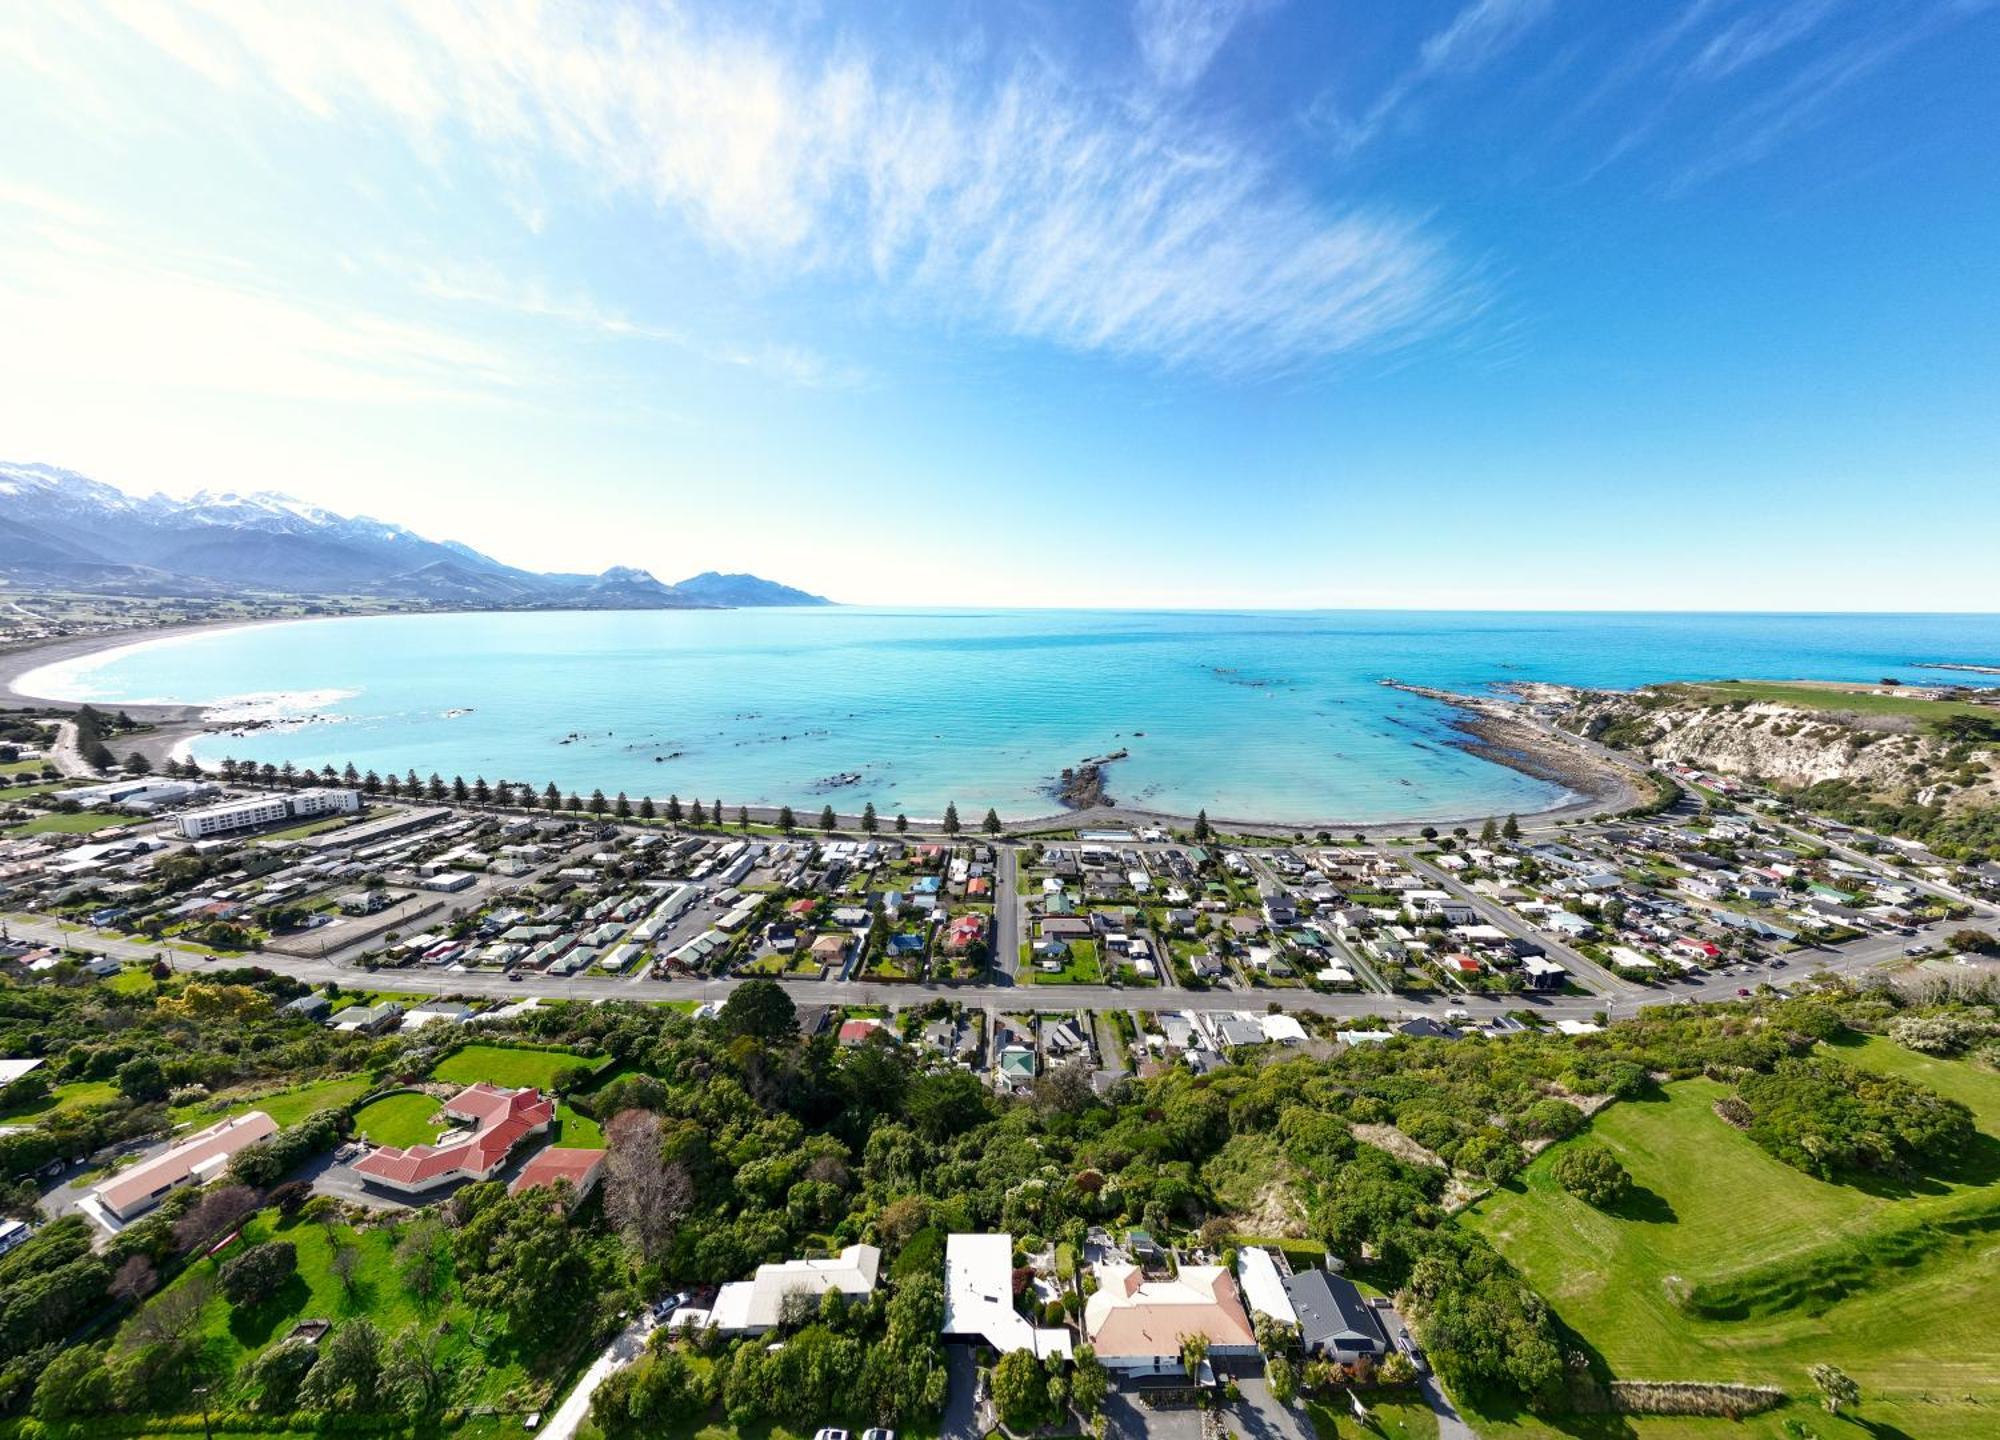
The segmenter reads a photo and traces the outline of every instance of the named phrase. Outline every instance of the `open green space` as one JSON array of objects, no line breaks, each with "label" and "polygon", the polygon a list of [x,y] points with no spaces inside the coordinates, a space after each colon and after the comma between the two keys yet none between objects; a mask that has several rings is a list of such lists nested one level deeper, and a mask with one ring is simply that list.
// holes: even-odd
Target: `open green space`
[{"label": "open green space", "polygon": [[1384,1391],[1370,1391],[1363,1394],[1363,1404],[1369,1409],[1371,1425],[1363,1426],[1346,1403],[1312,1400],[1304,1402],[1317,1440],[1333,1440],[1337,1437],[1375,1437],[1379,1440],[1435,1440],[1439,1432],[1436,1418],[1420,1394]]},{"label": "open green space", "polygon": [[1931,700],[1908,694],[1875,694],[1869,688],[1851,689],[1831,684],[1790,683],[1766,681],[1727,681],[1665,688],[1687,692],[1694,698],[1726,703],[1736,701],[1761,702],[1866,715],[1904,715],[1921,718],[1942,718],[1953,715],[1969,715],[2000,718],[2000,709],[1958,701]]},{"label": "open green space", "polygon": [[345,1107],[371,1089],[369,1081],[362,1076],[342,1076],[257,1094],[227,1095],[174,1108],[169,1114],[178,1123],[210,1124],[218,1119],[257,1110],[265,1111],[281,1127],[296,1124],[317,1111]]},{"label": "open green space", "polygon": [[[297,1247],[298,1274],[267,1302],[247,1309],[235,1307],[217,1293],[200,1312],[206,1351],[225,1375],[284,1337],[301,1319],[318,1318],[338,1322],[365,1316],[380,1329],[387,1343],[414,1323],[444,1332],[448,1354],[460,1355],[465,1369],[478,1374],[473,1403],[493,1403],[526,1379],[518,1363],[506,1362],[481,1339],[488,1325],[449,1288],[426,1308],[399,1280],[393,1256],[400,1227],[374,1226],[362,1229],[305,1222],[280,1223],[274,1212],[264,1211],[245,1224],[242,1241],[213,1258],[196,1261],[160,1294],[168,1294],[200,1275],[211,1276],[244,1244],[283,1239]],[[359,1258],[350,1283],[343,1283],[335,1269],[335,1251],[351,1247]]]},{"label": "open green space", "polygon": [[293,825],[259,833],[255,838],[261,841],[275,840],[280,841],[301,839],[340,828],[350,823],[354,817],[347,815],[334,815],[305,820]]},{"label": "open green space", "polygon": [[119,1097],[116,1085],[109,1081],[83,1080],[55,1086],[45,1098],[0,1113],[0,1124],[20,1124],[49,1118],[57,1114],[111,1102]]},{"label": "open green space", "polygon": [[374,1100],[356,1112],[353,1123],[358,1134],[374,1144],[401,1147],[433,1143],[447,1127],[441,1118],[439,1100],[420,1091],[398,1091]]},{"label": "open green space", "polygon": [[73,813],[51,813],[42,815],[13,827],[11,833],[18,835],[49,833],[91,834],[101,830],[135,822],[145,817],[112,811],[80,811]]},{"label": "open green space", "polygon": [[435,1079],[462,1086],[483,1082],[508,1088],[531,1087],[550,1089],[556,1075],[576,1065],[594,1069],[606,1063],[607,1057],[592,1057],[572,1050],[531,1048],[486,1044],[469,1044],[439,1062],[431,1073]]},{"label": "open green space", "polygon": [[132,996],[152,995],[158,988],[158,983],[153,977],[149,969],[143,966],[128,966],[115,975],[108,977],[103,983],[105,988],[117,994]]},{"label": "open green space", "polygon": [[[1621,1102],[1596,1117],[1588,1136],[1613,1152],[1634,1177],[1634,1195],[1611,1212],[1597,1210],[1558,1187],[1550,1171],[1558,1146],[1466,1213],[1619,1378],[1741,1381],[1808,1391],[1807,1366],[1831,1362],[1856,1378],[1865,1395],[1927,1416],[1911,1435],[1977,1433],[1976,1416],[2000,1413],[2000,1372],[1992,1358],[1991,1317],[2000,1305],[2000,1193],[1995,1190],[1997,1146],[1989,1133],[1953,1176],[1866,1187],[1823,1182],[1777,1161],[1713,1113],[1727,1086],[1700,1079],[1669,1084],[1659,1098]],[[2000,1082],[1962,1062],[1930,1061],[1874,1039],[1845,1051],[1853,1062],[1911,1075],[1972,1103],[1989,1129]]]},{"label": "open green space", "polygon": [[1092,984],[1102,983],[1103,976],[1099,965],[1096,944],[1090,941],[1077,941],[1069,943],[1068,954],[1060,971],[1045,971],[1030,948],[1024,944],[1021,974],[1033,983],[1049,985]]},{"label": "open green space", "polygon": [[0,803],[24,799],[34,796],[52,793],[62,788],[60,782],[15,782],[0,787]]}]

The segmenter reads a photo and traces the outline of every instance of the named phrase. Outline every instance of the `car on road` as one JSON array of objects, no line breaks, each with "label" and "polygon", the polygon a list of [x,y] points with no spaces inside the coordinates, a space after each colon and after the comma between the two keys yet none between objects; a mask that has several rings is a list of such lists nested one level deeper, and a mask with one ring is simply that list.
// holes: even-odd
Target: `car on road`
[{"label": "car on road", "polygon": [[1738,987],[1735,992],[1738,997],[1747,998],[1751,996],[1752,992],[1748,988]]},{"label": "car on road", "polygon": [[1903,954],[1908,957],[1917,958],[1929,955],[1932,947],[1926,944],[1920,943],[1907,946],[1903,948]]},{"label": "car on road", "polygon": [[835,1428],[821,1428],[815,1432],[813,1440],[849,1440],[849,1432],[843,1429]]}]

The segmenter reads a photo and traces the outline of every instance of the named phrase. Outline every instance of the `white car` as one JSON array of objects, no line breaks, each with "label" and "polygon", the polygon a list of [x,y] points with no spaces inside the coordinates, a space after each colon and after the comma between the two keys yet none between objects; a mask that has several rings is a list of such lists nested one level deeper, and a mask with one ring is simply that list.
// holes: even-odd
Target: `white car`
[{"label": "white car", "polygon": [[814,1440],[849,1440],[849,1432],[843,1429],[833,1428],[823,1428],[815,1431]]},{"label": "white car", "polygon": [[863,1433],[862,1440],[895,1440],[895,1432],[890,1429],[876,1427],[867,1429]]}]

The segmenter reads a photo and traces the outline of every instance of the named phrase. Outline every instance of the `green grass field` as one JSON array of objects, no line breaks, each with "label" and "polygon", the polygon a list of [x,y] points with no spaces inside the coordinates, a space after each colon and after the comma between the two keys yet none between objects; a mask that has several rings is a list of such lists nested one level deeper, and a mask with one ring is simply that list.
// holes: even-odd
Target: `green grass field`
[{"label": "green grass field", "polygon": [[47,833],[91,834],[101,830],[135,822],[143,817],[118,812],[80,811],[71,814],[56,813],[44,814],[12,828],[11,832],[17,836]]},{"label": "green grass field", "polygon": [[[1994,1202],[1991,1136],[1957,1179],[1870,1190],[1819,1181],[1776,1161],[1711,1111],[1727,1087],[1702,1079],[1668,1085],[1664,1098],[1616,1104],[1597,1118],[1589,1132],[1631,1170],[1638,1192],[1613,1215],[1593,1209],[1555,1186],[1546,1153],[1516,1181],[1483,1200],[1467,1215],[1526,1276],[1619,1378],[1728,1380],[1772,1384],[1803,1394],[1809,1364],[1828,1361],[1846,1370],[1880,1406],[1922,1417],[1905,1427],[1912,1436],[1989,1434],[2000,1411],[2000,1367],[1994,1364],[1991,1319],[2000,1305],[2000,1239],[1978,1227],[1919,1248],[1900,1244],[1915,1224]],[[1853,1063],[1906,1073],[1968,1101],[1989,1129],[2000,1108],[2000,1080],[1958,1062],[1929,1061],[1873,1039],[1841,1051]],[[1676,1300],[1689,1292],[1749,1297],[1745,1319],[1697,1319]],[[1652,1434],[1708,1433],[1678,1421]],[[1771,1314],[1756,1303],[1775,1297],[1792,1302]]]},{"label": "green grass field", "polygon": [[2000,718],[1996,708],[1954,701],[1934,701],[1911,695],[1873,694],[1869,688],[1849,689],[1829,684],[1798,684],[1763,681],[1730,681],[1671,687],[1703,700],[1768,702],[1803,708],[1876,715],[1907,715],[1920,718],[1941,718],[1958,714]]},{"label": "green grass field", "polygon": [[176,1122],[206,1126],[218,1119],[261,1109],[282,1127],[296,1124],[316,1111],[344,1107],[368,1091],[370,1084],[363,1076],[348,1076],[328,1079],[259,1094],[227,1095],[187,1106],[176,1107],[169,1113]]},{"label": "green grass field", "polygon": [[76,1081],[54,1087],[49,1095],[41,1100],[0,1113],[0,1124],[21,1124],[49,1118],[57,1114],[106,1103],[116,1099],[118,1095],[117,1087],[109,1081]]},{"label": "green grass field", "polygon": [[573,1051],[557,1049],[547,1050],[474,1043],[441,1060],[432,1072],[433,1078],[462,1086],[482,1082],[513,1088],[529,1085],[548,1090],[557,1074],[573,1066],[597,1067],[605,1063],[606,1057],[591,1057]]},{"label": "green grass field", "polygon": [[361,1108],[354,1116],[355,1130],[373,1144],[403,1147],[434,1142],[446,1127],[442,1120],[439,1101],[419,1091],[401,1091],[384,1096]]},{"label": "green grass field", "polygon": [[103,983],[105,988],[115,993],[130,996],[142,996],[154,994],[159,986],[146,966],[128,966],[116,975],[107,978]]}]

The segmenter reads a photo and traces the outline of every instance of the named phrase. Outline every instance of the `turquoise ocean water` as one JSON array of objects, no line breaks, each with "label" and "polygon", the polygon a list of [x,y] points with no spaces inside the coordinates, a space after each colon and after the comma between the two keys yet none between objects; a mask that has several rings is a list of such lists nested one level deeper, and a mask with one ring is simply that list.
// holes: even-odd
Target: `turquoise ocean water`
[{"label": "turquoise ocean water", "polygon": [[1049,813],[1046,786],[1063,766],[1122,747],[1131,755],[1107,772],[1116,799],[1181,814],[1363,822],[1528,811],[1559,801],[1561,790],[1453,749],[1447,707],[1381,687],[1381,678],[1464,691],[1527,678],[1615,688],[1678,678],[1806,678],[1984,683],[2000,680],[1919,669],[1926,661],[2000,665],[2000,616],[1788,616],[1342,612],[1216,613],[922,610],[844,608],[696,612],[450,614],[340,619],[207,632],[129,647],[37,672],[36,693],[108,702],[171,701],[209,705],[256,695],[330,720],[198,741],[197,755],[557,783],[571,789],[802,806],[934,815],[953,799],[971,822],[991,804],[1007,817]]}]

